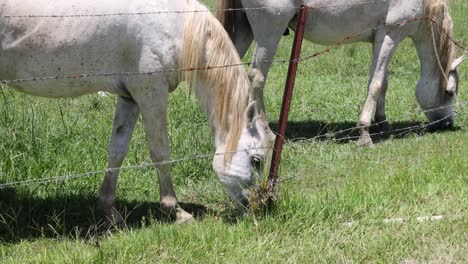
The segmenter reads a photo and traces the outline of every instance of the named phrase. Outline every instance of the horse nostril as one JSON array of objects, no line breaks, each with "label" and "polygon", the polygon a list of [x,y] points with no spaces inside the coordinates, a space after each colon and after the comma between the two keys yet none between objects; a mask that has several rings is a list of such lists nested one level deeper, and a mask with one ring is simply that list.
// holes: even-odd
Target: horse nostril
[{"label": "horse nostril", "polygon": [[451,97],[455,95],[455,90],[450,90],[446,91],[446,94]]},{"label": "horse nostril", "polygon": [[241,206],[244,208],[248,208],[249,206],[249,200],[246,198],[242,198],[240,201]]}]

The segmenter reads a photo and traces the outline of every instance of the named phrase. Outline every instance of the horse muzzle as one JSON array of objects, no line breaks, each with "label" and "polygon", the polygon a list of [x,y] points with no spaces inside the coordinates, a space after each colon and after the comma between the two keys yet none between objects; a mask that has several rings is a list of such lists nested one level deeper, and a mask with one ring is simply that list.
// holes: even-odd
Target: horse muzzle
[{"label": "horse muzzle", "polygon": [[454,128],[454,118],[452,117],[448,117],[441,120],[437,122],[431,122],[428,126],[429,131],[447,130],[450,130]]}]

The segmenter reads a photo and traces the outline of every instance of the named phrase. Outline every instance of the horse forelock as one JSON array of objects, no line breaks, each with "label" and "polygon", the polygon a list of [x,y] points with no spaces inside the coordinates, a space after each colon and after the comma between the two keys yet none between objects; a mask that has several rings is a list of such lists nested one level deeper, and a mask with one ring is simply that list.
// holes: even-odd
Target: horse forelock
[{"label": "horse forelock", "polygon": [[440,79],[439,88],[441,93],[444,93],[447,87],[448,76],[451,70],[451,65],[455,59],[455,46],[451,39],[453,35],[453,22],[449,12],[449,0],[423,0],[424,16],[433,20],[428,22],[428,35],[432,38],[434,38],[435,46],[435,51],[437,54],[440,65],[442,67],[440,75]]},{"label": "horse forelock", "polygon": [[[241,62],[240,58],[235,48],[228,35],[221,25],[210,12],[203,13],[189,13],[185,23],[182,56],[182,60],[181,64],[184,69],[189,69],[211,67],[215,67],[204,70],[189,70],[182,73],[182,79],[188,82],[192,88],[195,88],[198,81],[202,81],[206,86],[203,91],[198,91],[198,96],[201,101],[205,105],[205,109],[211,111],[208,115],[212,124],[215,128],[218,137],[224,141],[226,151],[231,152],[236,150],[245,121],[244,112],[248,104],[250,82]],[[227,155],[226,161],[230,162],[232,155]],[[216,66],[233,65],[235,66],[219,67]],[[207,109],[207,105],[212,106],[212,109]],[[202,6],[196,6],[197,10]]]}]

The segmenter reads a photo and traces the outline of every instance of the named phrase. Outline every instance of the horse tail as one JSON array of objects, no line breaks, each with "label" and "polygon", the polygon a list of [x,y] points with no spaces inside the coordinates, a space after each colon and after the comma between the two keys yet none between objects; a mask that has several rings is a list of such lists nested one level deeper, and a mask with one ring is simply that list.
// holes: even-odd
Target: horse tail
[{"label": "horse tail", "polygon": [[233,11],[226,11],[235,7],[235,0],[217,0],[216,6],[217,6],[216,16],[217,18],[223,26],[226,31],[233,40],[234,28],[235,20],[235,16]]},{"label": "horse tail", "polygon": [[[229,35],[231,39],[234,39],[235,25],[235,24],[240,22],[235,20],[239,19],[247,19],[245,18],[240,18],[245,16],[236,16],[235,13],[237,11],[229,11],[227,10],[236,8],[236,0],[217,0],[217,7],[216,16],[217,18],[223,26],[226,31]],[[240,6],[241,4],[239,0]]]},{"label": "horse tail", "polygon": [[441,93],[445,91],[447,86],[447,77],[451,69],[451,65],[455,58],[455,46],[451,39],[453,35],[453,22],[449,12],[449,5],[448,0],[424,0],[423,2],[424,14],[424,18],[430,19],[428,26],[429,35],[434,44],[435,54],[441,71],[440,86]]}]

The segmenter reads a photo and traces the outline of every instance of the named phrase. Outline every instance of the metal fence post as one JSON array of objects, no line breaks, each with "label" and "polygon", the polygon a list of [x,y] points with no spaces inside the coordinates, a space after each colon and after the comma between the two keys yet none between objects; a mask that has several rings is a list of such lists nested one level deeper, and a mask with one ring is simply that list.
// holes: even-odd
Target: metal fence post
[{"label": "metal fence post", "polygon": [[290,108],[297,70],[299,62],[306,20],[307,20],[308,8],[306,5],[301,5],[296,28],[294,41],[291,53],[290,61],[286,83],[283,98],[277,134],[270,168],[269,181],[269,189],[271,194],[275,193],[275,188],[278,176],[279,168],[284,141],[288,120],[288,116]]}]

